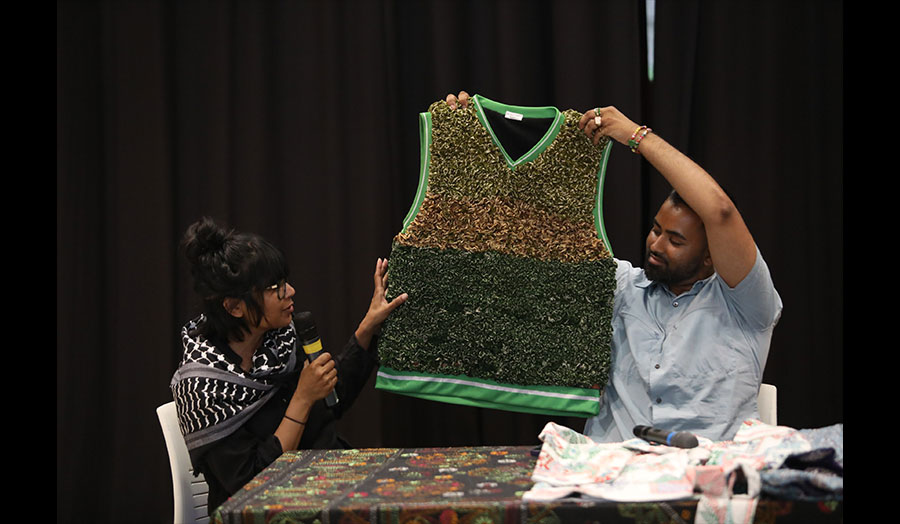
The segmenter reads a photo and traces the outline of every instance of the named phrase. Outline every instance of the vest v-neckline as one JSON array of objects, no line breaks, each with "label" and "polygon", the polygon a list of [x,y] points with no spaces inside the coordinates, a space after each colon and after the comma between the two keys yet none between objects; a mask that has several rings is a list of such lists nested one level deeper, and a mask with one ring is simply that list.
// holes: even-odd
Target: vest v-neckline
[{"label": "vest v-neckline", "polygon": [[[551,144],[559,133],[564,116],[557,108],[551,106],[541,107],[530,107],[509,105],[493,101],[477,94],[472,97],[478,119],[502,154],[509,168],[514,170],[517,166],[533,160]],[[517,159],[512,158],[498,137],[485,114],[485,109],[516,118],[534,119],[533,118],[553,119],[544,135],[525,153]]]}]

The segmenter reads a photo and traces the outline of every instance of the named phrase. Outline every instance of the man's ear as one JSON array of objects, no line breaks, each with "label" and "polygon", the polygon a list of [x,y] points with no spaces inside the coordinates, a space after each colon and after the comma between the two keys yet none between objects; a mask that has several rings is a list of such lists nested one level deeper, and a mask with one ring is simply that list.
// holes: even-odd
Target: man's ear
[{"label": "man's ear", "polygon": [[234,317],[239,318],[243,318],[246,314],[244,301],[237,298],[231,297],[226,297],[223,301],[223,306],[226,311]]}]

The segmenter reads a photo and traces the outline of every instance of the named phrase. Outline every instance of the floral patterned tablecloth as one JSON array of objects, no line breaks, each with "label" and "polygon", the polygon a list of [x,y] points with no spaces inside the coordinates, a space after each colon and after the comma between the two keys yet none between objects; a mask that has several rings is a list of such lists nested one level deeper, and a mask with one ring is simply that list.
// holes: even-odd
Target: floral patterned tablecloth
[{"label": "floral patterned tablecloth", "polygon": [[[552,502],[530,503],[522,500],[522,495],[534,485],[531,477],[536,461],[529,446],[402,449],[384,448],[344,450],[308,450],[285,453],[215,511],[212,521],[220,524],[337,523],[422,523],[445,524],[594,522],[663,523],[693,522],[697,501],[691,499],[658,503],[618,503],[586,499],[566,499]],[[777,501],[763,499],[757,509],[755,522],[843,522],[842,502],[817,502]]]}]

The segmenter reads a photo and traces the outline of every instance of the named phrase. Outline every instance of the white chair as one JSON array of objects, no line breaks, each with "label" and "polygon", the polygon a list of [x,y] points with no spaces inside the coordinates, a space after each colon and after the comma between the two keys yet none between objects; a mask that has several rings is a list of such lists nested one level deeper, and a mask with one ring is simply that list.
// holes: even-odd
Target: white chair
[{"label": "white chair", "polygon": [[763,383],[760,387],[758,398],[758,409],[761,421],[767,424],[773,425],[777,425],[777,388],[773,385]]},{"label": "white chair", "polygon": [[161,425],[169,456],[173,482],[174,500],[174,524],[202,523],[207,524],[209,520],[207,505],[208,486],[202,474],[194,478],[193,470],[186,445],[178,424],[175,401],[159,406],[156,411]]}]

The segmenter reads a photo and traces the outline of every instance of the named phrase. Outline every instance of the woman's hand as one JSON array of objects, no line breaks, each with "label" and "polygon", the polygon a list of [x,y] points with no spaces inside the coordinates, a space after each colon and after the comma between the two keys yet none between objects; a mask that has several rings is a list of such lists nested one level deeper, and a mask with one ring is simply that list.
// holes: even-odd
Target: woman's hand
[{"label": "woman's hand", "polygon": [[304,358],[304,365],[296,388],[282,420],[274,434],[280,443],[283,451],[297,449],[314,402],[324,398],[333,390],[337,383],[337,371],[334,362],[329,353],[322,353],[312,363]]},{"label": "woman's hand", "polygon": [[387,293],[387,272],[388,260],[379,258],[376,263],[374,278],[374,293],[367,313],[356,331],[356,337],[359,344],[364,348],[368,349],[372,338],[380,329],[381,325],[391,312],[405,302],[409,296],[405,293],[401,294],[389,302],[386,297]]},{"label": "woman's hand", "polygon": [[329,353],[325,352],[316,358],[313,362],[305,361],[303,370],[301,372],[299,381],[296,389],[294,395],[298,400],[313,403],[324,398],[333,390],[337,383],[337,371],[334,361]]}]

